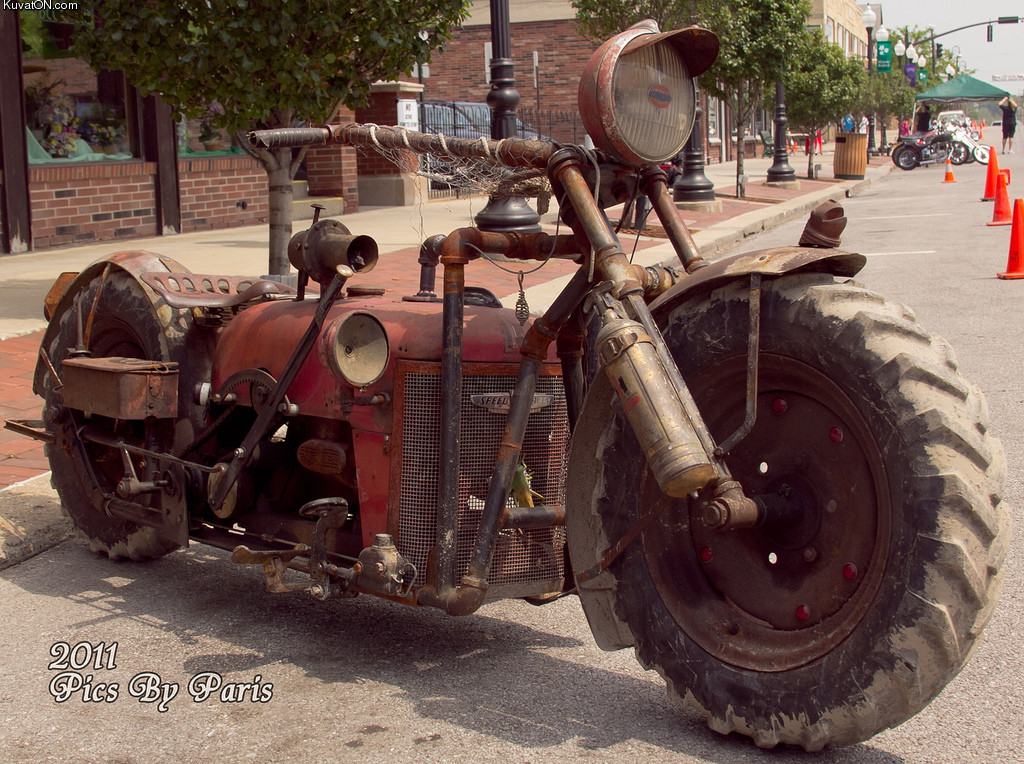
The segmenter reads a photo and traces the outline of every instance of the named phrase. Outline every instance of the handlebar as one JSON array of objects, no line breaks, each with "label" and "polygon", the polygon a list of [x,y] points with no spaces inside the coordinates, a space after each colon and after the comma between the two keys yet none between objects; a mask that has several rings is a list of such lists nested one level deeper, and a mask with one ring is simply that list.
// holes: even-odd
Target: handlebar
[{"label": "handlebar", "polygon": [[249,140],[255,145],[267,148],[277,148],[332,144],[338,144],[410,151],[414,153],[488,161],[512,167],[545,169],[548,161],[558,147],[551,142],[513,138],[497,140],[484,138],[472,139],[448,137],[440,134],[423,133],[400,127],[354,124],[346,124],[312,128],[286,128],[249,132]]},{"label": "handlebar", "polygon": [[326,128],[321,127],[317,128],[285,128],[254,131],[249,134],[249,141],[265,148],[272,148],[299,147],[311,145],[321,145],[329,142],[330,130]]}]

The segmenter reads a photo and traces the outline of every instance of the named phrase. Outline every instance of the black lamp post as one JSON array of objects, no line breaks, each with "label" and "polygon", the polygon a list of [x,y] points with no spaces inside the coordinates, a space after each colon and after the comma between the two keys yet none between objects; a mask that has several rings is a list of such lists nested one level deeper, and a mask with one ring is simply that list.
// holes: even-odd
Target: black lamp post
[{"label": "black lamp post", "polygon": [[[877,20],[877,16],[871,6],[867,5],[862,17],[867,33],[867,70],[869,79],[873,73],[873,53],[874,41],[873,37],[875,24]],[[867,150],[868,156],[874,155],[876,149],[874,137],[874,128],[875,124],[874,111],[870,110],[868,116],[868,145]]]},{"label": "black lamp post", "polygon": [[715,202],[714,183],[705,175],[704,168],[705,162],[703,136],[702,113],[698,93],[692,131],[684,147],[682,172],[676,179],[672,188],[674,202]]},{"label": "black lamp post", "polygon": [[[491,121],[491,137],[497,139],[516,137],[515,109],[521,97],[515,87],[513,62],[511,56],[509,8],[508,0],[490,0],[491,28],[493,56],[490,63],[491,87],[486,99],[492,110]],[[506,232],[540,232],[539,217],[522,196],[500,197],[491,196],[487,204],[474,219],[480,230]]]},{"label": "black lamp post", "polygon": [[788,119],[786,113],[784,84],[779,80],[775,83],[774,148],[774,157],[772,166],[768,169],[767,178],[768,183],[789,183],[796,182],[795,172],[788,161],[788,151],[786,139],[788,128]]}]

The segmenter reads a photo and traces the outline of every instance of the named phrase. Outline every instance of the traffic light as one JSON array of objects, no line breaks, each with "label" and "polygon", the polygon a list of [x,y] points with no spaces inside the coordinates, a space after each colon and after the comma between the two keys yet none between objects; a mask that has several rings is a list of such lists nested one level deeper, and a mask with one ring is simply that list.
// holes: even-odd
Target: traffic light
[{"label": "traffic light", "polygon": [[987,42],[993,42],[993,27],[990,23],[987,27]]},{"label": "traffic light", "polygon": [[943,44],[939,43],[936,43],[936,53],[935,55],[936,63],[941,56],[943,52]]}]

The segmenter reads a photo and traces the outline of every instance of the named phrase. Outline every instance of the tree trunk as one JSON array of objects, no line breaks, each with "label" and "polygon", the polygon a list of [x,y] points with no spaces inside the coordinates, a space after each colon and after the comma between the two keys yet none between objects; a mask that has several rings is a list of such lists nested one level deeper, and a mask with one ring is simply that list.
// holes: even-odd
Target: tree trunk
[{"label": "tree trunk", "polygon": [[816,137],[817,133],[816,129],[812,129],[810,133],[808,155],[807,178],[810,179],[814,179],[813,168],[813,159],[815,155],[816,143]]},{"label": "tree trunk", "polygon": [[745,139],[744,132],[746,125],[746,120],[744,114],[744,104],[742,94],[742,89],[738,89],[736,98],[737,100],[736,121],[737,143],[736,198],[741,199],[745,197],[745,188],[741,181],[744,171],[745,145]]},{"label": "tree trunk", "polygon": [[275,275],[288,274],[289,264],[287,250],[292,231],[292,212],[293,190],[291,182],[293,178],[291,148],[279,148],[271,151],[273,162],[265,167],[268,177],[269,229],[269,273]]}]

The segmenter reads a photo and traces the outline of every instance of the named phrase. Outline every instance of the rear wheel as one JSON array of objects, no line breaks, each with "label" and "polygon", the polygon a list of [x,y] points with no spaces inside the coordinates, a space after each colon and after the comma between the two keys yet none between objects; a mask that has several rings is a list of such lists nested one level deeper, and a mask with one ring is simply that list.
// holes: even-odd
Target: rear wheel
[{"label": "rear wheel", "polygon": [[967,163],[972,160],[971,152],[968,146],[959,142],[953,143],[950,155],[950,161],[955,165],[959,166]]},{"label": "rear wheel", "polygon": [[[76,446],[70,430],[85,423],[82,415],[64,407],[61,394],[52,377],[46,375],[43,417],[49,430],[57,434],[55,442],[47,445],[53,484],[72,523],[88,540],[92,550],[113,558],[148,559],[161,556],[177,548],[176,544],[162,537],[155,528],[138,525],[107,515],[101,492],[112,493],[124,472],[121,454],[116,449],[85,443],[84,452]],[[127,357],[166,361],[173,360],[181,345],[181,335],[170,323],[175,313],[168,308],[159,315],[137,281],[124,273],[112,270],[105,278],[97,277],[76,296],[76,305],[59,317],[59,329],[47,350],[59,374],[62,362],[77,345],[78,326],[76,306],[80,302],[85,324],[91,323],[87,344],[93,357]],[[91,416],[88,425],[108,435],[135,445],[166,449],[174,439],[168,423],[118,421],[99,416]],[[134,465],[141,478],[146,468],[144,462],[136,457]]]},{"label": "rear wheel", "polygon": [[[907,311],[855,285],[812,273],[766,282],[763,290],[758,410],[755,428],[728,456],[730,469],[749,495],[760,497],[769,508],[765,522],[753,529],[719,532],[703,525],[697,501],[669,499],[659,491],[620,412],[609,423],[598,454],[601,466],[593,495],[608,539],[618,539],[645,513],[656,520],[610,569],[617,581],[615,611],[633,634],[639,662],[665,676],[670,696],[696,710],[716,732],[748,734],[759,745],[796,744],[811,750],[857,742],[907,719],[925,706],[962,667],[992,609],[1006,540],[1006,512],[998,497],[1005,468],[1000,444],[987,434],[987,416],[981,394],[960,377],[949,346],[923,332]],[[720,441],[743,420],[746,370],[747,286],[731,285],[673,310],[664,333],[712,432]]]},{"label": "rear wheel", "polygon": [[902,170],[907,171],[915,169],[918,165],[917,153],[912,149],[904,145],[897,148],[892,154],[892,160],[896,166]]}]

